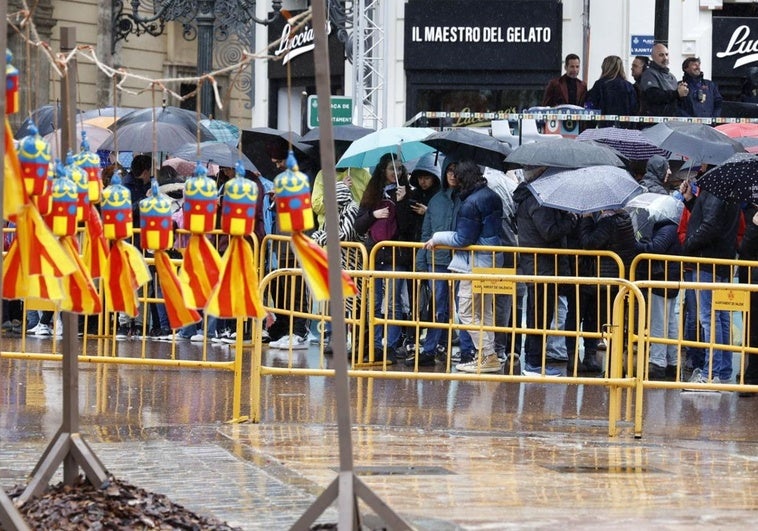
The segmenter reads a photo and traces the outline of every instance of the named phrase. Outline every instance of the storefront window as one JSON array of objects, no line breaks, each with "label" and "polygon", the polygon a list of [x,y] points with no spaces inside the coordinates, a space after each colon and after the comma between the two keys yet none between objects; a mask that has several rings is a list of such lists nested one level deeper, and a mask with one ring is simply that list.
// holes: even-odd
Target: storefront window
[{"label": "storefront window", "polygon": [[[461,89],[457,90],[431,89],[418,89],[416,96],[416,112],[433,112],[437,111],[450,112],[494,112],[515,113],[539,105],[543,94],[543,88],[511,88],[494,90],[488,89]],[[488,125],[489,121],[469,119],[462,120],[456,119],[447,119],[441,125],[450,127]]]}]

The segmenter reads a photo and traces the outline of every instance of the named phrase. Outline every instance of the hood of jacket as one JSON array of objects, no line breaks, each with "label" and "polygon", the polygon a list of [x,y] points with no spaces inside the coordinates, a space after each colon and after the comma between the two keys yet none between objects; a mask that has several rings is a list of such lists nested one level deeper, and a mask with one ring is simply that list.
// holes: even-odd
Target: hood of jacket
[{"label": "hood of jacket", "polygon": [[418,178],[419,174],[430,174],[435,177],[437,188],[440,184],[441,178],[441,168],[439,164],[440,155],[436,152],[432,152],[421,157],[411,173],[409,183],[415,188],[419,187],[418,182]]},{"label": "hood of jacket", "polygon": [[664,180],[669,166],[667,159],[660,155],[653,155],[649,160],[646,167],[646,172],[643,178],[651,178],[657,181],[662,185],[664,184]]}]

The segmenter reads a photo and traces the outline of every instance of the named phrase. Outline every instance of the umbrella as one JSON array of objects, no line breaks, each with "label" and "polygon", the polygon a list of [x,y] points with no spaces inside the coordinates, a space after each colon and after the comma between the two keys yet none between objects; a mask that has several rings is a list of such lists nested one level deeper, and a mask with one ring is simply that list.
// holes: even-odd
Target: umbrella
[{"label": "umbrella", "polygon": [[543,166],[563,168],[581,168],[589,166],[610,166],[623,167],[624,163],[613,149],[595,143],[585,142],[578,142],[574,139],[566,138],[548,139],[541,142],[522,145],[514,149],[512,153],[506,158],[506,163],[524,166]]},{"label": "umbrella", "polygon": [[544,174],[527,185],[541,205],[581,214],[623,207],[629,199],[642,192],[643,188],[626,170],[613,166],[594,166],[570,170],[554,171]]},{"label": "umbrella", "polygon": [[135,110],[119,118],[110,128],[115,131],[126,125],[136,123],[153,122],[153,120],[159,123],[167,123],[180,126],[195,137],[200,129],[200,141],[215,140],[215,136],[198,122],[206,117],[193,111],[172,106],[165,106]]},{"label": "umbrella", "polygon": [[745,201],[758,202],[758,155],[747,153],[738,153],[733,155],[721,164],[702,175],[697,181],[698,185],[723,200],[739,202]]},{"label": "umbrella", "polygon": [[101,150],[112,150],[139,152],[173,152],[188,143],[196,142],[195,137],[185,128],[180,125],[164,122],[137,122],[118,127],[113,137],[100,146]]},{"label": "umbrella", "polygon": [[[91,151],[97,151],[101,145],[113,137],[113,132],[105,128],[85,123],[83,124],[77,123],[76,128],[76,139],[73,143],[77,146],[81,145],[82,132],[86,132],[86,138],[89,144]],[[61,130],[58,129],[44,136],[44,138],[52,147],[54,151],[59,151],[61,140]],[[63,159],[66,157],[60,157]]]},{"label": "umbrella", "polygon": [[241,161],[245,169],[252,172],[258,171],[255,165],[243,154],[239,153],[238,149],[223,142],[203,142],[198,145],[196,142],[191,142],[171,153],[176,157],[187,160],[195,160],[206,163],[213,163],[219,166],[234,167],[237,161]]},{"label": "umbrella", "polygon": [[235,146],[238,144],[240,136],[240,128],[226,121],[213,119],[203,119],[199,122],[214,136],[216,140]]},{"label": "umbrella", "polygon": [[[334,142],[346,142],[351,143],[356,140],[376,131],[375,129],[352,125],[338,125],[332,127]],[[317,146],[320,142],[320,127],[315,127],[301,137],[301,142]]]},{"label": "umbrella", "polygon": [[670,220],[678,224],[680,220],[684,207],[684,203],[673,196],[664,194],[647,192],[638,195],[629,200],[624,207],[629,212],[635,227],[635,230],[648,236],[652,233],[652,230],[643,230],[643,229],[665,219]]},{"label": "umbrella", "polygon": [[659,147],[683,155],[700,163],[719,164],[735,153],[745,151],[742,145],[724,134],[705,124],[685,122],[666,121],[642,131],[642,134]]},{"label": "umbrella", "polygon": [[270,151],[271,145],[276,146],[277,150],[286,150],[291,142],[292,148],[299,163],[303,163],[308,160],[313,149],[312,146],[300,142],[301,138],[297,133],[266,127],[259,127],[242,130],[240,139],[242,151],[258,169],[263,176],[275,176],[279,172],[271,161]]},{"label": "umbrella", "polygon": [[433,147],[421,141],[434,133],[434,129],[426,128],[402,127],[393,127],[379,130],[369,134],[353,142],[337,163],[337,167],[371,167],[377,164],[382,155],[390,152],[396,153],[401,161],[413,160],[427,153],[435,151]]},{"label": "umbrella", "polygon": [[[193,176],[197,163],[177,157],[174,157],[167,159],[163,162],[162,166],[168,166],[173,167],[181,178],[185,178]],[[216,175],[219,171],[219,165],[209,163],[206,167],[207,167],[209,175]]]},{"label": "umbrella", "polygon": [[667,158],[671,156],[671,152],[661,148],[655,145],[638,130],[612,127],[587,129],[580,133],[575,139],[579,141],[593,141],[607,145],[615,150],[628,159],[636,161],[646,161],[655,154],[661,155]]},{"label": "umbrella", "polygon": [[750,122],[742,123],[739,122],[735,123],[727,123],[716,126],[715,129],[728,136],[731,138],[748,137],[758,137],[758,123],[748,123]]},{"label": "umbrella", "polygon": [[48,134],[56,129],[60,128],[63,117],[60,104],[55,105],[45,105],[38,108],[31,112],[29,117],[24,120],[15,134],[13,138],[20,139],[32,134],[30,129],[31,125],[35,125],[39,134],[43,136]]},{"label": "umbrella", "polygon": [[505,157],[510,154],[512,150],[507,144],[496,139],[488,134],[477,132],[471,129],[463,128],[456,128],[445,131],[434,133],[426,138],[422,142],[433,147],[447,156],[453,157],[457,160],[471,160],[480,165],[500,170],[505,170]]}]

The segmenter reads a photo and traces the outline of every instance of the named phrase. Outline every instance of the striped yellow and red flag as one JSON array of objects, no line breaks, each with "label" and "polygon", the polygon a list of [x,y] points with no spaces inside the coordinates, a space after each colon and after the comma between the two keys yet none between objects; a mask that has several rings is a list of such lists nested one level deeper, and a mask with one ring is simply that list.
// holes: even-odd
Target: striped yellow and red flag
[{"label": "striped yellow and red flag", "polygon": [[[320,301],[327,301],[330,295],[329,288],[328,270],[329,266],[326,251],[302,232],[294,232],[292,236],[292,245],[303,269],[303,274],[315,300]],[[358,291],[353,279],[343,270],[341,273],[343,294],[344,298],[355,296]]]},{"label": "striped yellow and red flag", "polygon": [[83,259],[89,273],[92,278],[98,278],[102,277],[107,263],[108,255],[108,244],[104,235],[103,222],[94,204],[90,204],[83,244]]},{"label": "striped yellow and red flag", "polygon": [[24,187],[20,163],[13,141],[13,134],[7,116],[6,116],[4,125],[5,129],[4,173],[3,192],[3,218],[7,220],[12,220],[15,215],[19,213],[24,206],[29,202],[29,198]]},{"label": "striped yellow and red flag", "polygon": [[154,253],[154,258],[157,275],[162,291],[170,326],[173,329],[181,328],[200,321],[202,318],[198,311],[187,307],[183,298],[181,282],[177,276],[175,268],[167,252],[163,250],[156,250]]},{"label": "striped yellow and red flag", "polygon": [[184,252],[182,266],[179,272],[179,276],[182,286],[182,291],[186,306],[190,308],[199,309],[205,308],[211,294],[219,280],[221,263],[221,259],[218,252],[203,234],[191,234]]},{"label": "striped yellow and red flag", "polygon": [[77,265],[77,269],[71,274],[64,277],[63,284],[65,296],[61,304],[61,309],[74,313],[91,315],[100,313],[102,309],[102,304],[97,291],[83,261],[80,257],[77,243],[73,236],[63,236],[60,240],[63,247],[69,256]]},{"label": "striped yellow and red flag", "polygon": [[250,243],[240,236],[232,236],[222,261],[220,279],[209,299],[206,309],[209,314],[222,318],[235,318],[246,317],[253,318],[265,316],[265,311],[260,293],[253,251]]},{"label": "striped yellow and red flag", "polygon": [[132,245],[122,240],[116,240],[111,247],[108,258],[108,266],[104,273],[106,298],[112,310],[123,312],[132,317],[136,317],[138,310],[137,290],[150,280],[151,276],[142,254]]}]

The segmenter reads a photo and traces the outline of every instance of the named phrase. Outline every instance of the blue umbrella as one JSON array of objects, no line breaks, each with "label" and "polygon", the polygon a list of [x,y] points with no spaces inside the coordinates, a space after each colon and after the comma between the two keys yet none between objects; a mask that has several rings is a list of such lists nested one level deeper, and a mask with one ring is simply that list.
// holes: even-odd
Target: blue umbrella
[{"label": "blue umbrella", "polygon": [[219,141],[235,146],[238,144],[240,136],[240,128],[226,121],[213,119],[201,119],[199,123],[211,132],[212,135]]},{"label": "blue umbrella", "polygon": [[437,150],[421,141],[436,131],[430,128],[394,127],[376,131],[354,141],[337,163],[337,167],[371,167],[376,165],[381,157],[387,153],[395,153],[402,162],[418,158],[427,153]]}]

